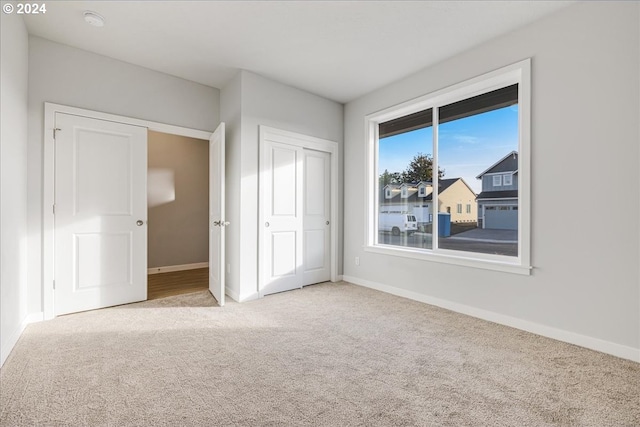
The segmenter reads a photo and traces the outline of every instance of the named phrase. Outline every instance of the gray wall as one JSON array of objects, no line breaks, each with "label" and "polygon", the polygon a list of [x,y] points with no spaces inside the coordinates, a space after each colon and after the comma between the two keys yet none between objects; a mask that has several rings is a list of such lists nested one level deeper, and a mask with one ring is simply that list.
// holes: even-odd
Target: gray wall
[{"label": "gray wall", "polygon": [[219,90],[154,71],[36,37],[29,37],[29,68],[28,195],[29,234],[28,251],[29,278],[28,295],[28,311],[34,313],[42,311],[42,244],[43,122],[44,102],[50,102],[202,130],[213,131],[219,122]]},{"label": "gray wall", "polygon": [[[148,213],[148,268],[161,267],[208,262],[208,220],[209,198],[209,141],[156,132],[148,131],[148,164],[149,178],[147,182],[149,196]],[[153,197],[159,189],[164,197]],[[160,183],[155,177],[160,175]],[[172,193],[174,198],[170,201]]]},{"label": "gray wall", "polygon": [[226,279],[226,293],[235,299],[239,300],[240,286],[240,239],[241,225],[239,220],[240,216],[241,150],[241,73],[239,73],[221,90],[220,103],[221,121],[225,122],[225,165],[226,169],[225,180],[226,198],[225,219],[231,223],[225,228],[225,251],[227,268]]},{"label": "gray wall", "polygon": [[[470,50],[349,103],[345,107],[345,264],[345,279],[430,301],[548,335],[640,360],[639,196],[640,192],[639,160],[640,74],[639,4],[635,2],[580,2],[533,24]],[[533,269],[531,277],[383,255],[364,251],[365,188],[362,181],[365,173],[365,115],[443,88],[523,59],[532,57],[532,129],[531,156],[532,172],[531,249]],[[575,215],[587,205],[591,214]],[[360,266],[355,266],[355,256],[360,257]],[[566,213],[570,221],[559,221]]]},{"label": "gray wall", "polygon": [[21,333],[27,320],[27,305],[26,288],[28,271],[27,266],[27,151],[28,35],[21,16],[1,13],[0,78],[0,102],[2,106],[0,110],[0,301],[0,366],[3,364]]},{"label": "gray wall", "polygon": [[[237,225],[229,229],[228,238],[235,239],[239,235],[239,245],[227,253],[227,260],[230,270],[230,287],[235,293],[229,293],[233,298],[243,300],[257,296],[258,270],[258,228],[258,186],[259,124],[338,142],[342,153],[343,127],[343,105],[295,88],[278,83],[247,71],[242,71],[223,91],[223,109],[222,116],[234,119],[229,128],[230,139],[226,146],[240,142],[239,155],[237,147],[229,148],[227,174],[231,187],[227,187],[227,220]],[[240,103],[231,95],[240,95]],[[234,195],[228,193],[238,190]],[[341,220],[338,225],[341,231]]]}]

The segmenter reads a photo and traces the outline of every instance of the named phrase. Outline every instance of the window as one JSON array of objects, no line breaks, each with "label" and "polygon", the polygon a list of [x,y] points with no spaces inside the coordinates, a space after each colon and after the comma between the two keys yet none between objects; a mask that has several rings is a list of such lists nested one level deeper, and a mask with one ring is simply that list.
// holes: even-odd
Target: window
[{"label": "window", "polygon": [[[368,145],[367,240],[365,250],[433,261],[529,274],[529,160],[530,64],[527,60],[368,116]],[[379,220],[379,213],[388,211],[391,206],[416,216],[419,226],[417,232],[390,233]],[[404,200],[381,200],[376,197],[379,188],[389,184],[400,186]],[[427,208],[407,203],[416,196],[409,196],[408,188],[424,182],[428,183],[430,192],[426,192],[425,185],[418,186],[418,196],[429,202]],[[465,211],[475,217],[456,217],[464,208],[454,199],[469,199]],[[474,228],[474,239],[450,239],[454,236],[463,237]],[[513,172],[518,171],[517,189],[513,189]],[[496,209],[501,203],[510,206],[508,210]],[[455,203],[456,214],[450,214]]]},{"label": "window", "polygon": [[403,198],[407,198],[408,196],[408,190],[406,186],[403,186],[401,189],[401,197]]}]

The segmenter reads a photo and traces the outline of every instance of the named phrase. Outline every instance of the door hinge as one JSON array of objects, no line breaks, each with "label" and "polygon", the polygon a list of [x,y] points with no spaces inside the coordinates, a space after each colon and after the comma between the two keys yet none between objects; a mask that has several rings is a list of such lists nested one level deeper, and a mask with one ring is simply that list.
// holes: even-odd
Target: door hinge
[{"label": "door hinge", "polygon": [[53,280],[53,289],[54,291],[56,287],[55,284],[55,280]]},{"label": "door hinge", "polygon": [[56,133],[57,131],[61,131],[61,129],[59,128],[54,128],[53,131],[53,138],[55,141],[56,137]]},{"label": "door hinge", "polygon": [[52,206],[52,211],[55,216],[56,205],[54,203]]}]

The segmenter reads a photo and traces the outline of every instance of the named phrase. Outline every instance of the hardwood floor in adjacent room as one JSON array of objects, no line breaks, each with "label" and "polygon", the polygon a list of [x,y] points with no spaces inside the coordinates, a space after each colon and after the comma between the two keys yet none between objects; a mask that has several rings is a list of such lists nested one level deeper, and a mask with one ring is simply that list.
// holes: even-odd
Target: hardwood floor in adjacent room
[{"label": "hardwood floor in adjacent room", "polygon": [[195,292],[208,289],[208,268],[197,269],[163,273],[153,274],[148,275],[148,300],[162,298],[187,293]]}]

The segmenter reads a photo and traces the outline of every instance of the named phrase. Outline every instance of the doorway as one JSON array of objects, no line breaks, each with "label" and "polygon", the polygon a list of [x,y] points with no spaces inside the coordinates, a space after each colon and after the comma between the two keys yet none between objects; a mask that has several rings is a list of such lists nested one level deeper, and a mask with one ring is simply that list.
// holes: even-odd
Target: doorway
[{"label": "doorway", "polygon": [[147,299],[154,299],[208,289],[208,260],[209,256],[208,237],[209,193],[209,141],[149,130],[147,152],[148,249],[147,254],[148,275],[147,286]]},{"label": "doorway", "polygon": [[[225,219],[224,214],[224,122],[213,133],[45,102],[44,145],[44,162],[43,221],[43,292],[44,320],[52,319],[57,315],[127,303],[147,299],[147,208],[146,183],[147,130],[209,140],[209,162],[216,167],[209,167],[209,217],[207,223],[209,230],[209,290],[220,305],[224,304],[224,270],[220,267],[224,262]],[[61,285],[66,286],[72,299],[84,294],[89,297],[74,300],[70,307],[61,311],[63,294],[60,290]],[[55,215],[61,190],[68,195],[65,209],[70,211],[66,218]],[[57,173],[64,170],[73,172],[65,189],[59,188]],[[66,143],[68,154],[61,158],[56,137],[64,134],[70,139]],[[87,220],[76,217],[79,208],[88,213]],[[95,224],[96,228],[76,231],[74,227]],[[67,270],[67,279],[57,279],[63,267]],[[64,233],[68,234],[64,248],[58,246]],[[117,220],[119,228],[110,231],[112,219]],[[113,267],[113,260],[120,262],[127,268]],[[136,128],[141,130],[140,138],[132,136]],[[79,169],[83,171],[82,182],[77,181]],[[79,240],[87,249],[77,250]],[[99,142],[105,138],[109,139],[114,145]],[[63,164],[70,161],[72,166],[66,169]],[[132,150],[143,154],[132,157]],[[84,138],[89,144],[81,143],[78,138]],[[133,290],[129,293],[115,290]],[[71,117],[67,123],[63,117]],[[61,223],[68,218],[69,223]]]}]

